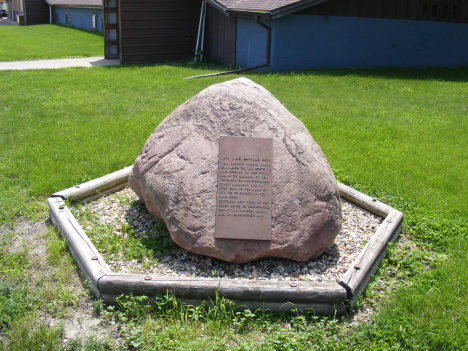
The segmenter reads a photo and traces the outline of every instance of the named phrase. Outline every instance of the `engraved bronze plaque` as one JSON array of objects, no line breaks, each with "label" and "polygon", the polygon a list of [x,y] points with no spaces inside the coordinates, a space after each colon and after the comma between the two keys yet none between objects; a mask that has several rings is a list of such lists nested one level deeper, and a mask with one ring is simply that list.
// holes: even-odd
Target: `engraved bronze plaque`
[{"label": "engraved bronze plaque", "polygon": [[222,239],[265,240],[271,240],[271,217],[273,142],[273,138],[236,137],[220,136],[219,153],[218,180],[217,196],[215,238]]}]

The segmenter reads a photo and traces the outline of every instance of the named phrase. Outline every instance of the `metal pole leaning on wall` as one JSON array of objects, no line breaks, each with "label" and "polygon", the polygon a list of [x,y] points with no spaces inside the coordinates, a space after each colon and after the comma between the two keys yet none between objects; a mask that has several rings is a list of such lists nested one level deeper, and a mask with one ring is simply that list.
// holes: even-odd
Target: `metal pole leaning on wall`
[{"label": "metal pole leaning on wall", "polygon": [[198,31],[195,53],[194,62],[201,62],[202,60],[204,39],[204,35],[206,11],[206,2],[202,1]]},{"label": "metal pole leaning on wall", "polygon": [[259,20],[259,16],[255,16],[255,22],[266,29],[267,30],[266,51],[266,60],[264,64],[248,68],[228,71],[216,73],[201,75],[183,78],[186,79],[198,78],[224,75],[240,73],[257,69],[269,66],[270,62],[271,32],[271,28]]},{"label": "metal pole leaning on wall", "polygon": [[202,3],[203,19],[201,37],[201,44],[199,49],[200,51],[199,61],[202,62],[203,60],[204,39],[205,31],[206,10],[207,3],[205,2],[207,1],[203,1]]}]

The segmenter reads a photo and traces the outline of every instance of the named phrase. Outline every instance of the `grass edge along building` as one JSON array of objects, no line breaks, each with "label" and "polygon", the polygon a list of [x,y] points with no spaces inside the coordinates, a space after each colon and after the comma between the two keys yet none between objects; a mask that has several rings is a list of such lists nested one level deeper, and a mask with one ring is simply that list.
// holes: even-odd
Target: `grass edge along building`
[{"label": "grass edge along building", "polygon": [[103,7],[102,0],[6,0],[8,9],[8,18],[16,22],[20,16],[24,18],[22,24],[27,25],[32,25],[52,23],[73,26],[77,28],[92,30],[103,32],[103,22],[102,11]]},{"label": "grass edge along building", "polygon": [[468,48],[465,44],[468,40],[468,1],[462,0],[206,0],[204,6],[200,0],[104,0],[105,53],[107,57],[120,58],[121,63],[152,63],[183,60],[194,56],[196,47],[203,58],[233,66],[249,67],[260,66],[266,71],[284,71],[297,69],[331,67],[444,67],[468,65]]}]

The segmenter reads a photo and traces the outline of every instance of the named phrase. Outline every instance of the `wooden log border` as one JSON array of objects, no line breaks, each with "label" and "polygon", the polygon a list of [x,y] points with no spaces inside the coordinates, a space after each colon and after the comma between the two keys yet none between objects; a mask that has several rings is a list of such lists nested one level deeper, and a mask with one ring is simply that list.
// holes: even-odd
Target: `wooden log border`
[{"label": "wooden log border", "polygon": [[123,189],[127,184],[132,166],[121,170],[82,184],[52,194],[48,199],[51,220],[58,228],[78,266],[88,280],[95,295],[107,303],[115,303],[116,298],[122,294],[145,295],[152,296],[170,293],[182,298],[185,304],[197,304],[210,301],[218,295],[235,301],[242,308],[256,309],[261,308],[285,312],[295,308],[301,311],[309,310],[318,315],[342,315],[346,313],[346,303],[353,307],[361,295],[386,253],[388,244],[397,238],[402,228],[403,214],[389,206],[338,182],[340,197],[385,219],[375,233],[338,283],[332,282],[306,282],[302,281],[278,282],[252,281],[221,279],[205,279],[186,277],[165,277],[135,274],[113,273],[67,207],[65,201],[87,202],[95,200],[100,197]]}]

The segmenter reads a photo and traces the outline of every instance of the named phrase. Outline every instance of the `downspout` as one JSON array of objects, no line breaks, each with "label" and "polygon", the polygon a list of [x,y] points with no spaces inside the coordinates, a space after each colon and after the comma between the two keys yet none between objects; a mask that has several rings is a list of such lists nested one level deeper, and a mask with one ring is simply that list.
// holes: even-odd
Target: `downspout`
[{"label": "downspout", "polygon": [[216,76],[240,73],[257,69],[269,66],[270,62],[270,57],[271,35],[271,28],[259,20],[259,16],[255,16],[255,22],[266,29],[267,30],[266,53],[266,60],[264,64],[263,64],[248,68],[234,70],[202,75],[183,78],[185,79],[198,78]]},{"label": "downspout", "polygon": [[54,23],[52,21],[52,8],[50,4],[49,3],[49,8],[50,16],[49,14],[50,20],[50,24]]}]

